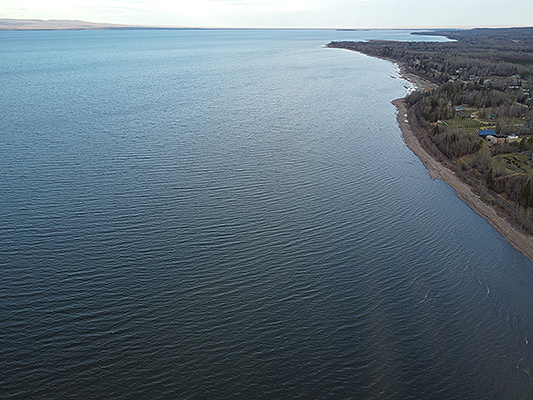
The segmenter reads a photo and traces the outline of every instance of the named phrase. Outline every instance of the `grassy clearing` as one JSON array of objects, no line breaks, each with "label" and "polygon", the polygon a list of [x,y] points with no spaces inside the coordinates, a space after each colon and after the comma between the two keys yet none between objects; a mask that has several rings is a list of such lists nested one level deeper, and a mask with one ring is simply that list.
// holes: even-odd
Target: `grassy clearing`
[{"label": "grassy clearing", "polygon": [[503,167],[510,172],[519,173],[524,173],[529,175],[533,175],[533,162],[530,158],[531,156],[527,154],[517,153],[510,153],[498,155],[493,157],[493,162],[499,164],[499,166]]},{"label": "grassy clearing", "polygon": [[447,124],[451,127],[466,133],[477,133],[481,127],[480,122],[473,119],[469,117],[464,117],[456,116],[455,118],[450,120],[446,120]]},{"label": "grassy clearing", "polygon": [[519,131],[524,125],[525,121],[521,118],[501,118],[503,117],[489,118],[492,114],[491,110],[487,108],[482,108],[478,109],[470,107],[464,107],[462,111],[463,115],[457,115],[452,119],[445,120],[447,126],[466,133],[476,133],[480,130],[487,129],[494,129],[498,131],[510,132]]}]

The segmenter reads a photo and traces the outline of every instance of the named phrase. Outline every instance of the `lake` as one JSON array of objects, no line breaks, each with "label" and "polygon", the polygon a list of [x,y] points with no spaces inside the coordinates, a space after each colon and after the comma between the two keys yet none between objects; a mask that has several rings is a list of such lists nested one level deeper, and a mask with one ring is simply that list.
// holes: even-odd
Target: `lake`
[{"label": "lake", "polygon": [[426,169],[404,143],[391,100],[405,96],[410,88],[394,64],[347,51],[323,47],[332,40],[446,40],[438,37],[411,36],[407,31],[259,30],[120,30],[104,31],[0,32],[0,166],[0,398],[11,399],[520,399],[533,398],[533,265],[483,219],[470,210],[447,184],[429,177]]}]

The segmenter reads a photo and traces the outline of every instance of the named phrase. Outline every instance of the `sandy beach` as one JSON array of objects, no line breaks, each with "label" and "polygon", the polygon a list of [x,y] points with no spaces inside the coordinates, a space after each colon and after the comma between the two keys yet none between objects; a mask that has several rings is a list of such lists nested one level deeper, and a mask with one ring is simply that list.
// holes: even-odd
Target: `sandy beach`
[{"label": "sandy beach", "polygon": [[[471,209],[484,218],[507,240],[518,250],[522,252],[527,258],[533,262],[533,237],[523,233],[510,224],[506,218],[498,213],[495,208],[486,203],[477,195],[473,192],[471,187],[456,176],[454,172],[438,161],[424,149],[414,134],[408,121],[408,108],[405,99],[401,98],[391,102],[398,108],[398,113],[397,120],[402,131],[404,140],[408,147],[422,162],[428,170],[431,177],[435,179],[439,179],[445,182],[455,190],[459,198],[467,204]],[[418,86],[428,87],[418,77],[402,75],[402,76]]]}]

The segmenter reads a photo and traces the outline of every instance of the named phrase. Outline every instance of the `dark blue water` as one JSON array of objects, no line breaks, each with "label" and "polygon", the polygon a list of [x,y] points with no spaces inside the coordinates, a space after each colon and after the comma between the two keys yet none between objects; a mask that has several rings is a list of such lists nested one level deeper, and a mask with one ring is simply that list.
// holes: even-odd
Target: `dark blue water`
[{"label": "dark blue water", "polygon": [[0,399],[524,399],[533,398],[533,281],[532,264],[462,202],[448,185],[434,180],[404,144],[391,101],[407,92],[392,63],[322,46],[332,40],[381,38],[409,40],[409,32],[261,31],[104,31],[100,32],[1,32],[0,42]]}]

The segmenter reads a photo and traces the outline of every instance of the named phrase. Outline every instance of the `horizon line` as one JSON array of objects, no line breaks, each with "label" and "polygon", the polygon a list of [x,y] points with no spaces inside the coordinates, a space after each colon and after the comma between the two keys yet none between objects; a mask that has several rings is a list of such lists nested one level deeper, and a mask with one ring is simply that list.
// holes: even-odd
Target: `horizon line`
[{"label": "horizon line", "polygon": [[168,25],[157,25],[121,24],[109,22],[94,22],[72,19],[49,19],[27,18],[0,18],[0,30],[86,30],[109,29],[115,28],[122,29],[186,29],[237,30],[241,29],[250,30],[337,30],[354,31],[377,30],[455,30],[488,29],[522,28],[533,27],[524,25],[468,25],[446,26],[392,26],[362,27],[261,27],[213,26],[190,26]]}]

